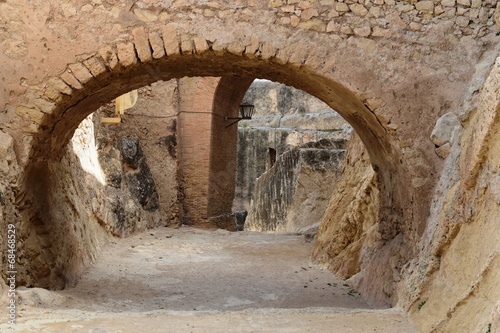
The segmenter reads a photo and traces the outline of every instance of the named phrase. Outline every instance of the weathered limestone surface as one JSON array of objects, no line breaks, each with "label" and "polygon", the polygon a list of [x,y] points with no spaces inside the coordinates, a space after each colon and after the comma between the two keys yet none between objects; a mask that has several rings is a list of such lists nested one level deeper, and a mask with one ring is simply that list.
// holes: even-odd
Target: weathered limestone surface
[{"label": "weathered limestone surface", "polygon": [[315,143],[311,142],[302,146],[287,151],[278,157],[275,165],[257,179],[247,219],[245,223],[245,230],[262,231],[277,231],[300,232],[319,224],[332,190],[335,186],[339,174],[341,162],[346,152],[342,149],[345,141],[331,141],[324,139]]},{"label": "weathered limestone surface", "polygon": [[[314,260],[323,265],[343,278],[350,278],[356,274],[360,273],[363,262],[369,261],[369,257],[380,241],[377,229],[377,222],[378,192],[374,172],[369,163],[369,158],[358,137],[355,134],[346,146],[347,154],[343,161],[341,168],[341,176],[337,180],[320,226],[313,254]],[[381,283],[384,279],[374,279],[369,285],[382,292],[384,286],[376,286],[377,283]]]},{"label": "weathered limestone surface", "polygon": [[255,180],[271,167],[270,150],[273,149],[274,158],[291,149],[309,142],[314,142],[324,139],[332,140],[347,139],[352,129],[348,123],[337,113],[320,100],[304,92],[282,84],[264,80],[255,80],[246,93],[243,101],[255,105],[255,113],[251,121],[241,121],[238,130],[238,147],[235,201],[233,205],[234,210],[249,209],[250,201],[253,194]]}]

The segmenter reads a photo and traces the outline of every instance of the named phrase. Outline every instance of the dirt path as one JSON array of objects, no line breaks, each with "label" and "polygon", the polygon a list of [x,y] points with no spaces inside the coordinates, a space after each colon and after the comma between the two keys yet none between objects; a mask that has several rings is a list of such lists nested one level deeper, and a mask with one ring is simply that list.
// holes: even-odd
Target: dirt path
[{"label": "dirt path", "polygon": [[[311,263],[308,256],[313,244],[305,242],[302,236],[279,234],[264,234],[243,232],[231,233],[221,230],[214,232],[186,228],[176,229],[162,228],[117,241],[104,251],[96,263],[83,277],[75,288],[54,292],[41,289],[18,290],[24,304],[20,307],[18,322],[15,328],[18,332],[286,332],[416,332],[402,312],[394,309],[376,310],[366,305],[357,293],[330,273],[322,270]],[[8,327],[0,325],[1,333]]]}]

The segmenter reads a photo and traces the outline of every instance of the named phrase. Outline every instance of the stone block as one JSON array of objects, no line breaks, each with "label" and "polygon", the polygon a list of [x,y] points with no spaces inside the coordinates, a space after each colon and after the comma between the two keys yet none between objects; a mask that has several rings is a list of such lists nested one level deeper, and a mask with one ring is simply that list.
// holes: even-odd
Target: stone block
[{"label": "stone block", "polygon": [[224,43],[218,40],[216,40],[212,46],[212,49],[216,55],[221,55],[225,53],[227,49],[227,44]]},{"label": "stone block", "polygon": [[359,4],[353,4],[349,6],[349,9],[355,14],[359,16],[365,16],[368,12],[368,11],[363,5]]},{"label": "stone block", "polygon": [[340,2],[336,4],[335,10],[338,12],[348,12],[349,10],[349,6],[345,3],[340,3]]},{"label": "stone block", "polygon": [[307,1],[300,1],[298,5],[299,8],[303,10],[305,10],[311,8],[312,6],[311,2]]},{"label": "stone block", "polygon": [[284,4],[282,0],[270,0],[268,4],[268,8],[276,8],[280,7]]},{"label": "stone block", "polygon": [[80,83],[84,84],[90,81],[93,77],[93,76],[87,67],[82,64],[83,63],[77,62],[79,63],[74,63],[69,65],[68,67],[70,71]]},{"label": "stone block", "polygon": [[317,17],[319,14],[317,9],[313,8],[310,8],[305,10],[301,13],[300,18],[303,20],[308,20],[312,18],[313,17]]},{"label": "stone block", "polygon": [[450,154],[451,150],[451,146],[449,142],[448,142],[443,145],[435,149],[436,154],[440,157],[444,159],[445,158]]},{"label": "stone block", "polygon": [[353,31],[355,35],[362,37],[369,37],[371,33],[371,27],[368,25],[364,25],[366,26],[354,28]]},{"label": "stone block", "polygon": [[276,49],[271,43],[267,42],[265,43],[263,43],[261,47],[261,58],[265,60],[267,60],[275,56],[277,51]]},{"label": "stone block", "polygon": [[202,54],[208,50],[209,50],[209,47],[207,42],[205,38],[201,37],[198,36],[198,37],[193,38],[193,40],[195,51],[198,54]]},{"label": "stone block", "polygon": [[331,20],[328,24],[326,30],[328,32],[338,32],[339,30],[339,25],[334,21],[336,20]]},{"label": "stone block", "polygon": [[179,38],[177,34],[177,29],[175,24],[174,23],[170,23],[163,27],[162,31],[162,35],[166,52],[168,56],[179,55],[180,53]]},{"label": "stone block", "polygon": [[164,57],[166,53],[165,52],[163,40],[161,37],[160,33],[156,31],[153,31],[149,33],[149,42],[153,51],[152,52],[152,57],[155,59],[159,59]]},{"label": "stone block", "polygon": [[285,25],[289,25],[291,21],[292,20],[288,17],[282,17],[280,20],[280,24]]},{"label": "stone block", "polygon": [[467,27],[469,25],[470,21],[471,20],[467,17],[463,16],[458,16],[455,21],[455,24],[460,27]]},{"label": "stone block", "polygon": [[293,14],[290,18],[291,22],[290,23],[292,27],[297,27],[300,22],[300,18],[298,16],[294,15]]},{"label": "stone block", "polygon": [[455,6],[456,2],[456,0],[442,0],[441,3],[442,6],[447,7],[451,7]]},{"label": "stone block", "polygon": [[151,47],[149,41],[148,34],[143,26],[139,26],[132,29],[132,34],[134,38],[134,42],[138,57],[141,62],[148,62],[152,60],[152,56]]},{"label": "stone block", "polygon": [[291,13],[295,12],[295,6],[291,5],[287,5],[289,6],[283,6],[281,9],[282,11],[287,13]]},{"label": "stone block", "polygon": [[106,66],[112,70],[116,68],[118,68],[117,67],[119,63],[118,58],[115,52],[111,47],[107,46],[99,50],[99,54],[100,56],[103,60]]},{"label": "stone block", "polygon": [[383,10],[379,7],[374,6],[372,7],[371,7],[369,11],[375,18],[379,18],[383,16],[384,14]]},{"label": "stone block", "polygon": [[93,57],[87,59],[83,61],[83,63],[89,70],[94,77],[97,77],[102,74],[106,72],[107,72],[106,66],[104,64],[101,60],[100,57],[93,56]]},{"label": "stone block", "polygon": [[397,7],[400,12],[405,13],[411,11],[415,8],[414,6],[410,4],[402,3],[403,4],[398,4]]},{"label": "stone block", "polygon": [[438,6],[436,6],[434,10],[435,15],[440,15],[445,12],[442,6],[440,5]]},{"label": "stone block", "polygon": [[74,89],[78,90],[83,88],[81,84],[75,77],[72,73],[67,70],[61,74],[60,78]]},{"label": "stone block", "polygon": [[472,0],[471,3],[471,7],[474,8],[480,8],[481,6],[482,0]]},{"label": "stone block", "polygon": [[452,113],[447,113],[438,119],[434,128],[431,134],[430,139],[432,143],[439,147],[446,143],[451,141],[453,133],[456,127],[460,126],[460,122],[456,114]]},{"label": "stone block", "polygon": [[351,35],[354,33],[352,29],[350,28],[352,27],[346,26],[342,26],[340,29],[340,31],[342,34]]},{"label": "stone block", "polygon": [[457,2],[458,4],[463,6],[466,7],[470,7],[471,5],[471,1],[469,0],[457,0]]},{"label": "stone block", "polygon": [[117,53],[119,62],[122,67],[128,67],[136,64],[137,63],[137,59],[134,44],[129,42],[127,43],[121,43],[117,44]]},{"label": "stone block", "polygon": [[71,87],[65,82],[60,78],[56,77],[49,79],[46,84],[47,87],[50,87],[66,95],[71,95],[72,91]]},{"label": "stone block", "polygon": [[244,53],[246,57],[251,58],[255,58],[256,56],[256,54],[259,49],[260,43],[258,37],[254,35],[253,35],[251,36],[250,37],[250,44],[245,47],[245,49]]},{"label": "stone block", "polygon": [[420,11],[425,12],[433,12],[434,10],[435,4],[434,6],[434,1],[433,1],[427,0],[429,1],[420,1],[415,4],[415,8]]},{"label": "stone block", "polygon": [[237,40],[228,45],[227,50],[229,52],[236,55],[242,55],[245,50],[245,46],[243,42],[241,40]]},{"label": "stone block", "polygon": [[[0,131],[0,160],[5,161],[11,158],[9,158],[10,152],[13,148],[13,139],[9,134],[5,133],[2,131]],[[17,114],[17,109],[16,112]]]},{"label": "stone block", "polygon": [[40,111],[46,114],[52,114],[56,108],[56,106],[54,103],[50,101],[39,91],[31,90],[27,90],[25,94],[29,101],[39,108]]},{"label": "stone block", "polygon": [[46,115],[39,110],[40,109],[25,107],[27,106],[17,106],[15,110],[16,114],[19,116],[28,118],[34,122],[38,124],[42,123],[45,116]]},{"label": "stone block", "polygon": [[[500,2],[498,3],[497,4],[496,9],[494,15],[493,14],[493,19],[495,23],[496,24],[498,29],[500,29]],[[480,13],[481,15],[481,10]]]},{"label": "stone block", "polygon": [[[334,9],[330,10],[330,11],[328,15],[329,18],[333,18],[338,17],[340,16],[338,12]],[[373,8],[375,8],[374,6]]]},{"label": "stone block", "polygon": [[415,22],[411,22],[409,25],[409,29],[413,31],[421,31],[422,29],[422,24]]},{"label": "stone block", "polygon": [[315,31],[322,32],[326,31],[326,25],[322,20],[318,19],[312,19],[305,22],[300,22],[298,26],[303,29]]},{"label": "stone block", "polygon": [[194,51],[194,47],[191,39],[189,35],[187,34],[182,34],[181,39],[181,50],[182,54],[192,54]]},{"label": "stone block", "polygon": [[150,23],[156,21],[158,18],[155,14],[148,10],[147,9],[135,8],[133,11],[133,12],[139,20],[144,21],[142,22]]}]

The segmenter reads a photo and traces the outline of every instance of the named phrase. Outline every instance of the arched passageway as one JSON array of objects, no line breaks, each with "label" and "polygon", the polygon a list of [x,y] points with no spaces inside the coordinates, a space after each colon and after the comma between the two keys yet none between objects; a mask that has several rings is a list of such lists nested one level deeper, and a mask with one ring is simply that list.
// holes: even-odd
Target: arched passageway
[{"label": "arched passageway", "polygon": [[[8,156],[2,164],[0,209],[6,220],[18,226],[20,276],[31,274],[38,283],[49,276],[63,285],[75,280],[82,269],[98,252],[95,238],[85,238],[86,252],[71,243],[83,239],[74,234],[81,226],[70,219],[60,219],[65,201],[46,201],[47,195],[57,193],[50,185],[60,176],[57,167],[64,149],[79,121],[99,106],[122,93],[158,80],[188,76],[239,76],[243,78],[265,78],[299,88],[321,99],[344,116],[360,136],[368,151],[376,173],[380,193],[379,222],[375,248],[364,256],[363,284],[367,297],[377,287],[392,304],[400,301],[405,308],[412,309],[435,330],[446,326],[451,316],[460,328],[465,317],[470,328],[484,331],[494,300],[478,297],[478,282],[463,287],[463,269],[469,261],[486,268],[467,269],[473,276],[466,281],[484,281],[483,272],[495,272],[486,260],[498,257],[492,250],[496,234],[479,222],[490,211],[483,206],[483,193],[495,193],[494,173],[489,173],[486,160],[493,156],[496,148],[490,143],[497,106],[494,94],[498,85],[498,1],[367,1],[360,3],[329,1],[302,1],[291,4],[284,1],[149,1],[19,1],[0,1],[2,24],[2,84],[0,91],[3,108],[0,118],[1,154]],[[457,125],[445,140],[434,145],[429,138],[438,118],[445,114],[455,117]],[[463,251],[463,239],[475,239],[462,221],[477,229],[477,252]],[[30,232],[41,234],[45,241],[27,249]],[[494,225],[498,204],[491,200],[492,215],[483,219]],[[419,305],[426,294],[430,296],[422,312]],[[451,150],[455,153],[444,161],[439,158]],[[451,284],[450,293],[441,283]],[[480,172],[485,180],[476,183]],[[455,279],[443,281],[442,275]],[[435,286],[425,292],[426,284]],[[479,307],[481,314],[473,317]]]},{"label": "arched passageway", "polygon": [[[339,112],[356,130],[368,150],[373,167],[376,171],[381,194],[380,219],[380,232],[382,239],[389,241],[399,232],[399,223],[405,219],[403,208],[410,195],[400,179],[405,171],[400,169],[400,158],[392,147],[388,133],[368,107],[350,90],[343,84],[335,81],[308,66],[302,66],[304,59],[294,62],[282,57],[279,49],[268,50],[268,44],[249,46],[236,53],[229,44],[227,48],[217,49],[203,38],[195,37],[186,42],[177,41],[174,47],[165,43],[166,54],[156,59],[150,57],[156,46],[148,43],[145,47],[139,39],[132,43],[121,43],[107,49],[80,63],[71,64],[61,76],[48,80],[45,94],[35,99],[39,106],[50,108],[42,110],[41,124],[34,136],[26,186],[30,190],[29,197],[32,203],[29,220],[50,221],[56,219],[51,208],[40,202],[39,198],[45,197],[51,177],[55,176],[46,165],[49,160],[57,161],[77,126],[84,118],[109,100],[129,91],[157,81],[188,76],[222,76],[214,98],[211,144],[213,148],[209,163],[212,171],[208,199],[207,217],[216,216],[232,201],[233,182],[221,182],[220,172],[227,173],[227,164],[235,155],[235,144],[226,144],[236,140],[236,135],[230,131],[221,131],[225,126],[224,116],[231,116],[254,77],[269,79],[296,87],[317,97]],[[221,190],[228,191],[229,195],[220,197]],[[72,275],[71,268],[65,268],[66,275]]]}]

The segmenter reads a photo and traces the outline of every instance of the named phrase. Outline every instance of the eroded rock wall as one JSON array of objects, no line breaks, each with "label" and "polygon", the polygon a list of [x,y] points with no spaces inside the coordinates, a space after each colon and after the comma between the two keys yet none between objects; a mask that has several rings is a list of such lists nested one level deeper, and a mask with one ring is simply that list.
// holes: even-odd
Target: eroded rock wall
[{"label": "eroded rock wall", "polygon": [[243,101],[255,105],[255,112],[251,120],[241,121],[238,130],[238,146],[235,199],[232,207],[236,210],[248,210],[253,193],[256,179],[272,166],[278,156],[289,150],[310,142],[316,142],[322,139],[333,140],[347,140],[352,130],[351,126],[336,112],[323,102],[313,96],[295,88],[267,80],[255,80],[245,94]]},{"label": "eroded rock wall", "polygon": [[[382,247],[378,229],[377,217],[378,197],[374,173],[359,139],[354,138],[349,143],[347,156],[344,162],[343,172],[319,230],[313,256],[317,262],[324,265],[338,275],[349,280],[362,294],[366,292],[378,293],[377,299],[384,300],[389,304],[393,288],[387,281],[397,281],[398,304],[408,310],[422,332],[500,332],[500,288],[498,282],[498,273],[500,269],[500,230],[498,226],[500,210],[500,102],[498,92],[500,88],[500,60],[497,51],[485,55],[471,83],[471,91],[477,92],[464,99],[461,108],[454,113],[446,114],[436,121],[436,126],[429,139],[436,145],[436,154],[444,159],[443,173],[433,194],[431,210],[419,246],[418,256],[404,266],[399,276],[391,275],[399,263],[395,259],[402,240],[397,238],[388,246]],[[366,270],[377,273],[369,277],[365,275]],[[383,262],[389,262],[392,267],[383,266]]]},{"label": "eroded rock wall", "polygon": [[340,165],[345,153],[343,149],[344,141],[330,141],[325,139],[315,143],[311,143],[289,150],[278,157],[275,165],[257,179],[247,219],[245,223],[245,230],[261,231],[265,232],[274,231],[301,232],[318,224],[321,218],[340,171]]},{"label": "eroded rock wall", "polygon": [[464,102],[464,108],[456,114],[462,122],[453,129],[456,138],[445,161],[445,167],[435,194],[427,227],[420,243],[420,256],[410,263],[406,270],[405,289],[410,295],[403,298],[408,302],[402,303],[410,312],[422,331],[441,332],[500,332],[499,311],[500,289],[498,282],[498,272],[500,272],[500,229],[498,225],[500,213],[500,99],[500,59],[498,51],[490,55],[490,61],[496,61],[494,65],[479,67],[471,84],[471,88],[479,88],[476,93]]},{"label": "eroded rock wall", "polygon": [[[349,278],[360,272],[363,264],[367,262],[371,253],[378,246],[379,238],[377,227],[379,198],[374,172],[370,164],[369,158],[358,136],[354,134],[346,147],[347,153],[341,168],[341,175],[338,179],[321,222],[313,254],[313,260],[333,271],[337,276],[345,279]],[[382,290],[373,282],[372,286]]]},{"label": "eroded rock wall", "polygon": [[[154,184],[141,188],[136,196],[145,210],[152,211],[158,210],[159,214],[158,221],[149,224],[150,227],[159,225],[180,226],[182,214],[179,191],[178,156],[177,118],[178,112],[178,80],[171,80],[166,82],[160,81],[148,86],[139,89],[139,96],[135,106],[127,110],[121,118],[121,123],[117,125],[101,125],[96,117],[97,139],[102,165],[107,167],[108,183],[120,189],[121,179],[125,173],[123,180],[131,191],[136,191],[134,183],[154,182]],[[110,103],[98,111],[99,116],[114,116],[115,112],[114,103]]]}]

